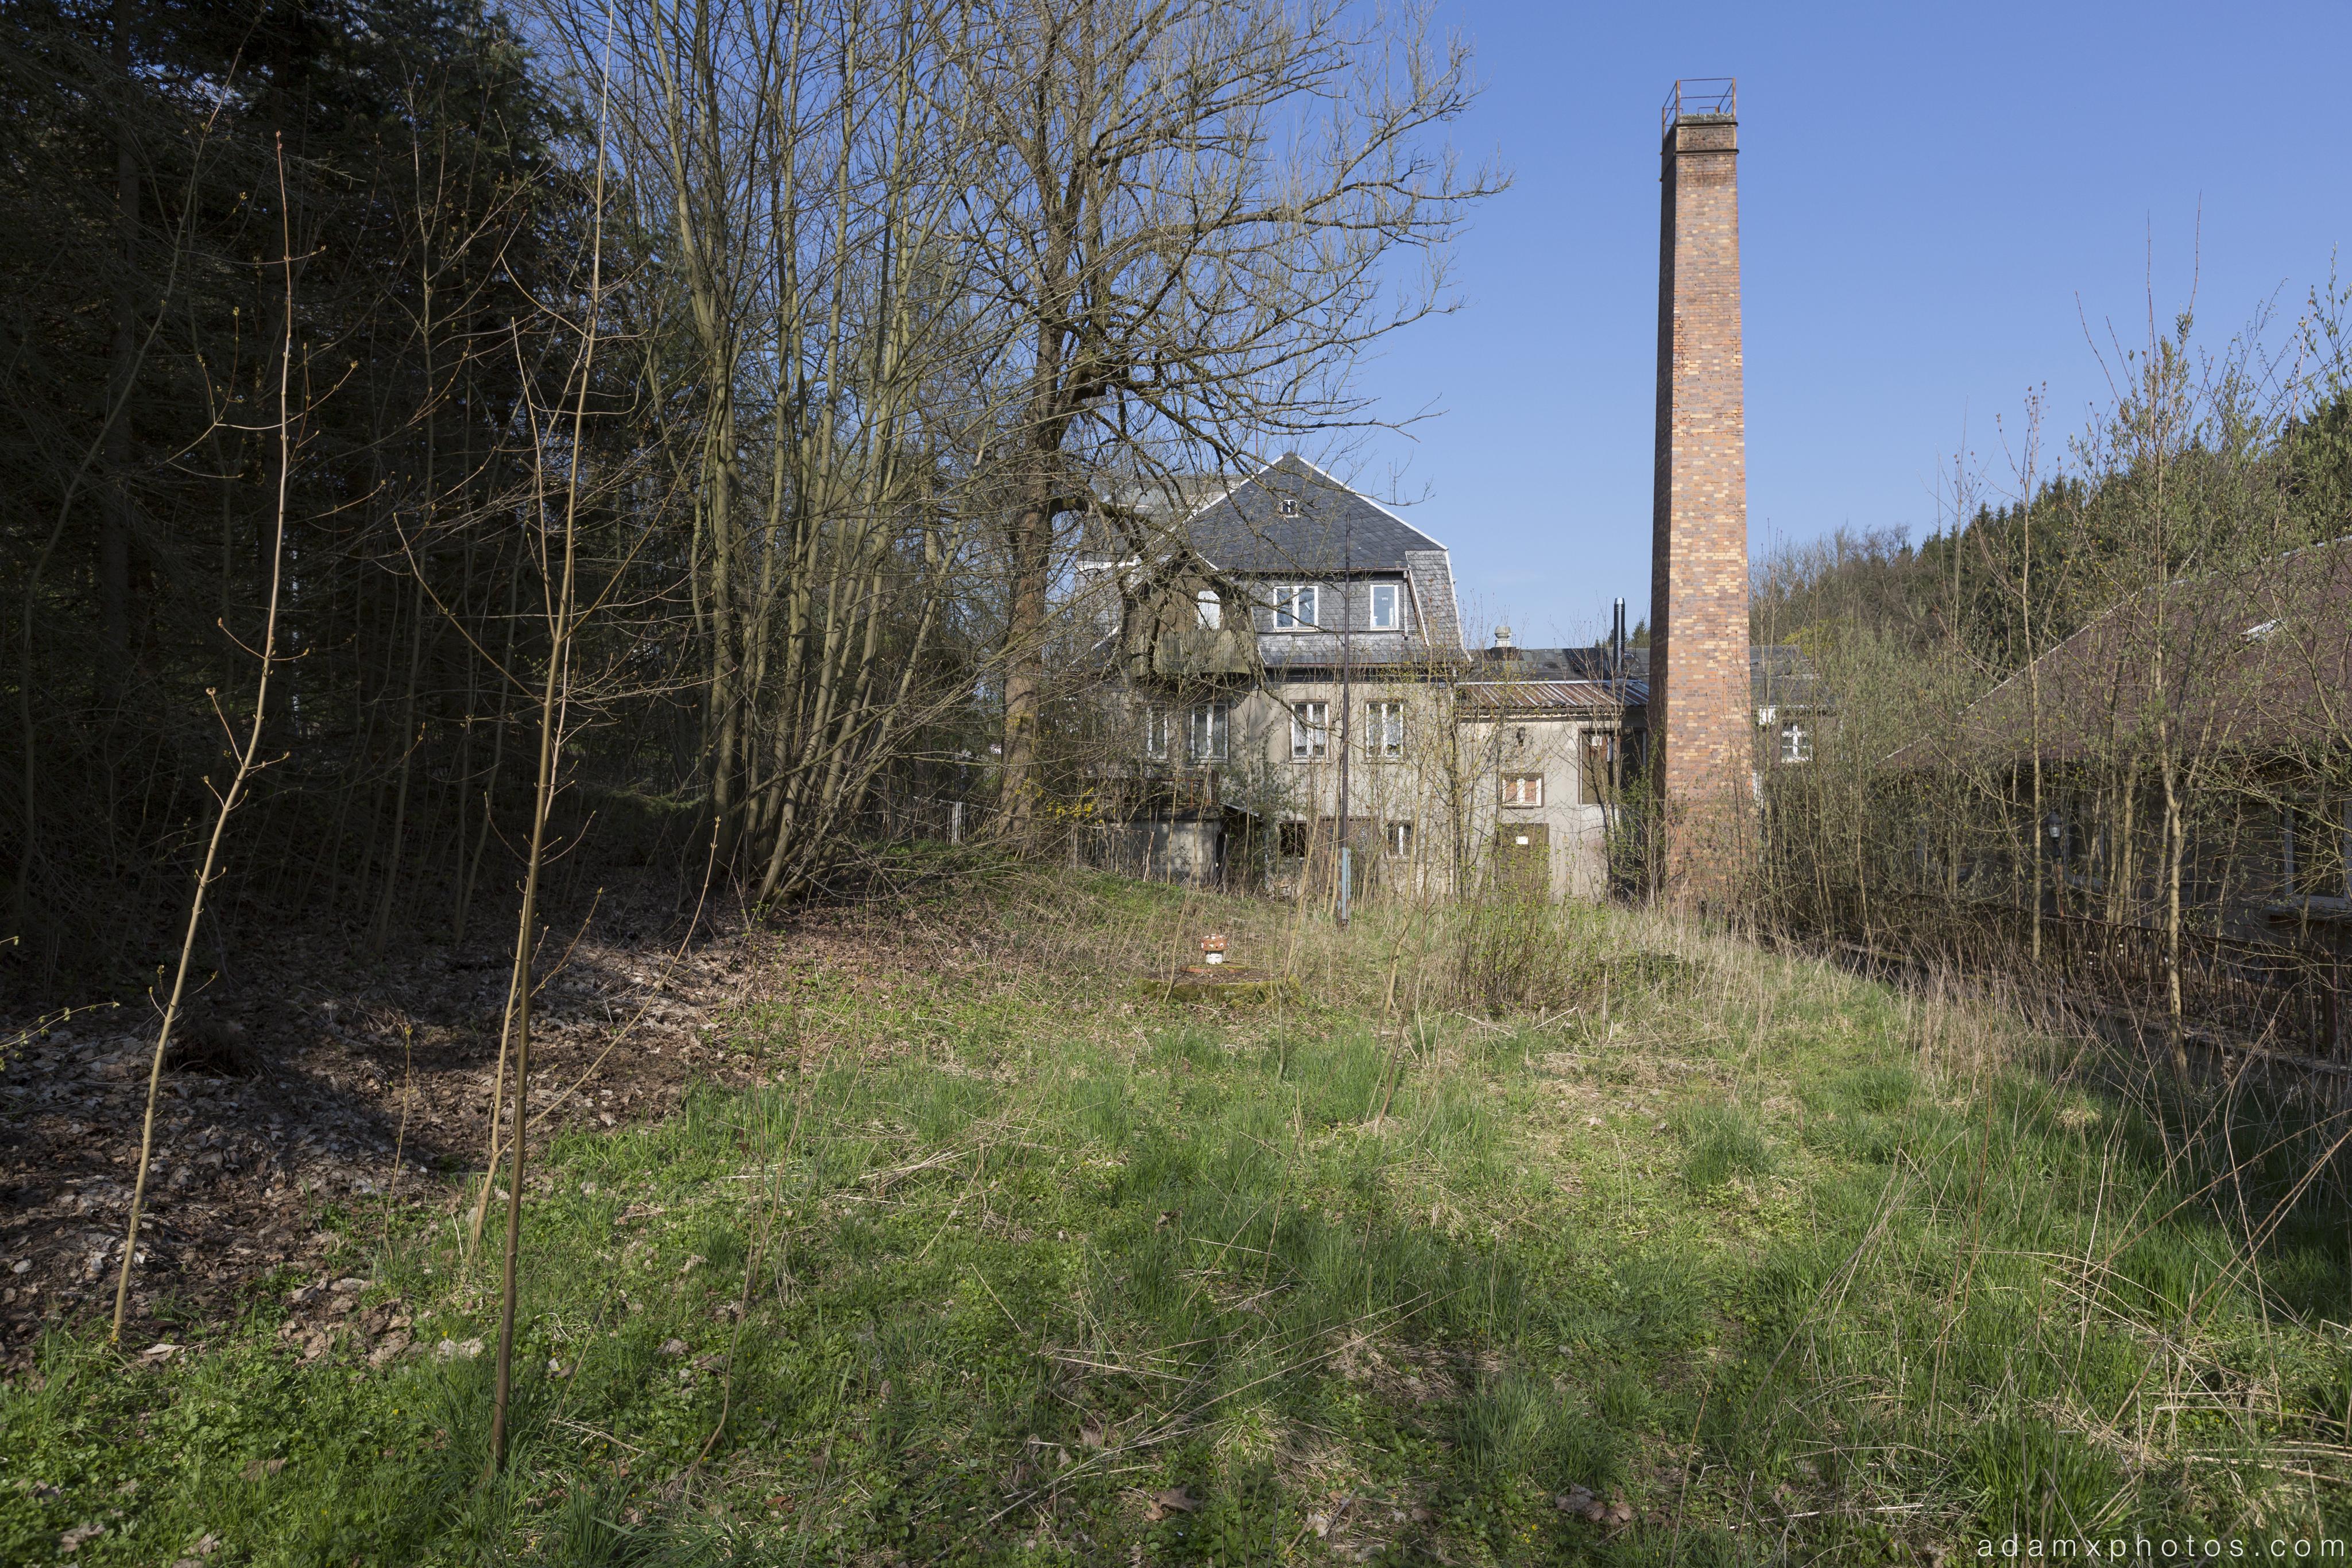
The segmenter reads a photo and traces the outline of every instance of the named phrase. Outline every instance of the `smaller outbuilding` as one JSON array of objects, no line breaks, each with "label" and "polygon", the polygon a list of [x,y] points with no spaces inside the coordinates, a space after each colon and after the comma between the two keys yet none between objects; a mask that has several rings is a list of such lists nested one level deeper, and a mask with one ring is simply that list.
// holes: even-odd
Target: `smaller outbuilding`
[{"label": "smaller outbuilding", "polygon": [[1475,840],[1491,845],[1491,868],[1499,881],[1544,891],[1550,897],[1600,897],[1612,884],[1612,829],[1622,825],[1625,793],[1639,772],[1646,732],[1647,668],[1636,678],[1632,650],[1622,660],[1601,649],[1520,648],[1507,626],[1496,628],[1493,645],[1479,652],[1471,675],[1456,685],[1454,710],[1466,753],[1478,757],[1493,788],[1478,790],[1471,831]]}]

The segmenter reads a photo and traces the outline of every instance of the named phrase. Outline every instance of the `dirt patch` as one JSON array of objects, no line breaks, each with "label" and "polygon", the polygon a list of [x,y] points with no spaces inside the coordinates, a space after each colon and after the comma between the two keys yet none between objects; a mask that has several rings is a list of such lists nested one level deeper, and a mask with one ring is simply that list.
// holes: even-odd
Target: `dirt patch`
[{"label": "dirt patch", "polygon": [[[363,1223],[395,1206],[446,1201],[442,1175],[482,1166],[510,956],[494,939],[456,950],[421,946],[366,959],[359,931],[313,928],[215,981],[190,1007],[188,1038],[205,1044],[164,1071],[132,1298],[141,1344],[223,1316],[260,1281],[284,1271],[289,1289],[312,1288],[334,1217]],[[609,1131],[669,1114],[695,1080],[741,1086],[778,1066],[728,1042],[747,999],[786,999],[813,973],[884,993],[910,975],[993,967],[985,934],[930,927],[872,908],[815,909],[773,927],[677,908],[672,878],[607,881],[593,912],[550,919],[533,1015],[533,1135],[564,1130]],[[152,1009],[86,1010],[11,1051],[0,1074],[0,1368],[22,1364],[44,1323],[110,1314],[158,1019]],[[31,1019],[0,1020],[0,1042],[23,1035]]]}]

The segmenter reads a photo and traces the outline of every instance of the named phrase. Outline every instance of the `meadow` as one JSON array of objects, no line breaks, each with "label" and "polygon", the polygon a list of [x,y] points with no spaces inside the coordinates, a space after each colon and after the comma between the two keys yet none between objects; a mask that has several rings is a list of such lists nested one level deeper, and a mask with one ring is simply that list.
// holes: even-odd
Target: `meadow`
[{"label": "meadow", "polygon": [[[698,1090],[659,1124],[563,1136],[535,1155],[527,1191],[517,1437],[503,1469],[483,1478],[497,1288],[492,1248],[467,1255],[460,1172],[439,1205],[339,1212],[334,1267],[359,1312],[396,1310],[408,1354],[299,1355],[277,1329],[315,1275],[276,1281],[236,1322],[159,1361],[60,1326],[31,1375],[0,1388],[0,1560],[84,1563],[1069,1563],[1947,1562],[1987,1556],[2323,1558],[2351,1534],[2352,1349],[2342,1114],[2304,1089],[2168,1074],[1949,976],[1896,987],[1636,910],[1370,904],[1344,933],[1315,912],[1074,873],[967,877],[880,915],[992,956],[986,966],[792,967],[789,931],[754,937],[783,983],[724,1022],[722,1039],[761,1069],[755,1090]],[[1207,930],[1275,980],[1228,1001],[1187,999],[1165,982]]]}]

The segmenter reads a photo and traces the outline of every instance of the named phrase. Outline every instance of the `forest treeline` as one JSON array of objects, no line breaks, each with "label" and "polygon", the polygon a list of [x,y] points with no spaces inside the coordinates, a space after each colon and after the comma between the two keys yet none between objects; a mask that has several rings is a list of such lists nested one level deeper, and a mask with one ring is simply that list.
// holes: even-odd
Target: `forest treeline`
[{"label": "forest treeline", "polygon": [[2198,466],[2255,460],[2261,482],[2276,487],[2273,507],[2250,515],[2232,507],[2214,517],[2212,528],[2176,532],[2154,559],[2140,549],[2138,496],[2129,477],[2071,469],[2040,482],[2032,501],[1979,499],[1957,528],[1933,530],[1915,544],[1906,528],[1844,528],[1769,550],[1754,571],[1750,612],[1753,640],[1819,649],[1851,632],[1892,641],[1920,655],[1959,647],[1985,676],[1997,681],[2075,632],[2158,570],[2172,576],[2220,568],[2340,537],[2352,521],[2352,399],[2340,390],[2311,414],[2285,413],[2252,452],[2230,455],[2185,450],[2187,485],[2200,483]]},{"label": "forest treeline", "polygon": [[1443,136],[1471,98],[1467,50],[1412,15],[1204,0],[693,0],[496,10],[477,0],[28,0],[0,12],[0,534],[9,610],[0,806],[11,988],[52,992],[65,977],[119,987],[163,956],[244,737],[262,731],[200,940],[221,961],[257,932],[330,911],[377,951],[405,932],[459,941],[514,881],[543,741],[554,768],[554,841],[617,821],[766,898],[818,886],[883,814],[967,798],[1019,844],[1077,768],[1091,706],[1070,699],[1086,643],[1062,590],[1079,529],[1164,554],[1165,495],[1282,447],[1368,423],[1351,365],[1381,335],[1451,306],[1446,244],[1497,173],[1456,163]]}]

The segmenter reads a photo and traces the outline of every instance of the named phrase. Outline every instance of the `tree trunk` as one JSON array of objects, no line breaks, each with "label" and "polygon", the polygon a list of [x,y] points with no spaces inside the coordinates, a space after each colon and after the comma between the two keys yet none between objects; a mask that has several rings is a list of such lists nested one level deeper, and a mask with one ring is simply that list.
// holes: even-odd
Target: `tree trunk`
[{"label": "tree trunk", "polygon": [[1040,789],[1037,754],[1045,679],[1044,635],[1046,621],[1052,513],[1043,463],[1028,484],[1011,528],[1012,582],[1006,632],[1005,696],[998,833],[1015,846],[1027,847],[1034,836]]},{"label": "tree trunk", "polygon": [[134,281],[139,217],[136,146],[129,107],[134,90],[132,48],[133,0],[114,0],[112,10],[112,57],[124,102],[115,125],[119,275],[115,290],[111,382],[117,413],[108,430],[106,459],[108,484],[101,513],[97,577],[100,612],[101,651],[118,702],[129,643],[129,558],[131,444],[128,397],[137,359],[136,323],[138,295]]},{"label": "tree trunk", "polygon": [[2165,962],[2167,977],[2167,1039],[2175,1072],[2185,1077],[2189,1067],[2183,1034],[2183,994],[2181,979],[2182,888],[2185,834],[2175,766],[2167,745],[2162,771],[2166,807]]}]

